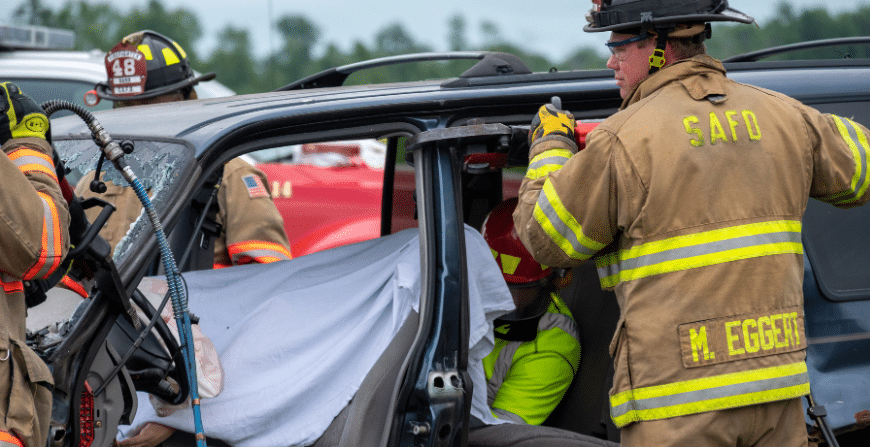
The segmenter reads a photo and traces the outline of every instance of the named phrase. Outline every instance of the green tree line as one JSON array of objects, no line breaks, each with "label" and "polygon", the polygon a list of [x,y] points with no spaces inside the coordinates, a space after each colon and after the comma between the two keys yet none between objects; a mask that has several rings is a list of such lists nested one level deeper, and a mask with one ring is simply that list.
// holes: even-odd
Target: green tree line
[{"label": "green tree line", "polygon": [[[247,29],[228,25],[218,32],[216,48],[209,54],[198,54],[194,50],[203,33],[201,23],[195,13],[185,8],[169,9],[159,0],[152,0],[127,12],[121,11],[106,1],[68,0],[56,10],[45,6],[41,0],[23,0],[13,12],[13,21],[21,23],[69,29],[75,31],[77,49],[86,50],[96,48],[106,51],[131,32],[148,28],[171,37],[186,49],[193,68],[201,72],[217,71],[221,82],[240,93],[249,93],[269,91],[309,75],[332,67],[385,56],[432,51],[428,45],[416,41],[404,26],[397,22],[374,32],[373,44],[356,43],[347,51],[330,42],[322,42],[318,25],[303,15],[286,15],[278,18],[273,27],[280,40],[273,53],[259,58],[255,53],[251,37]],[[758,26],[734,25],[714,25],[714,38],[707,43],[709,54],[720,58],[765,48],[810,40],[838,37],[863,36],[870,27],[870,6],[861,6],[852,11],[833,15],[824,9],[795,10],[786,3],[779,3],[777,18]],[[455,51],[470,50],[504,51],[517,55],[534,71],[604,68],[608,56],[597,48],[579,47],[562,61],[553,61],[542,55],[507,41],[501,35],[496,22],[486,21],[479,24],[484,41],[474,44],[468,41],[469,25],[460,14],[448,20],[448,48]],[[350,77],[346,84],[376,83],[454,77],[471,66],[469,61],[419,63],[381,67],[361,72]],[[781,55],[775,58],[821,58],[870,57],[870,45],[859,47],[820,48]]]},{"label": "green tree line", "polygon": [[[775,18],[760,26],[734,25],[714,26],[713,38],[706,43],[709,54],[720,59],[763,49],[802,42],[834,38],[867,36],[870,29],[870,5],[857,6],[854,10],[833,15],[823,8],[816,8],[797,11],[790,5],[784,2],[779,2]],[[836,59],[847,58],[870,58],[870,45],[859,45],[847,45],[818,48],[787,53],[770,57],[769,60]]]}]

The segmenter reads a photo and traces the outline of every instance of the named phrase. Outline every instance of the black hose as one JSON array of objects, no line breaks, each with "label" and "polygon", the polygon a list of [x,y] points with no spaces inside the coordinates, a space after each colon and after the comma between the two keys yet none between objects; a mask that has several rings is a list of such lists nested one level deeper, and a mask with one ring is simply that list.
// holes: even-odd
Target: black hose
[{"label": "black hose", "polygon": [[69,101],[61,100],[50,100],[40,104],[47,117],[60,110],[68,110],[74,112],[89,124],[96,120],[92,113],[79,104],[76,104]]},{"label": "black hose", "polygon": [[[66,100],[49,100],[40,105],[47,117],[60,110],[68,110],[78,115],[87,124],[89,128],[93,130],[93,124],[97,122],[97,121],[93,114],[83,106]],[[101,143],[92,130],[92,137],[97,145],[101,147]]]}]

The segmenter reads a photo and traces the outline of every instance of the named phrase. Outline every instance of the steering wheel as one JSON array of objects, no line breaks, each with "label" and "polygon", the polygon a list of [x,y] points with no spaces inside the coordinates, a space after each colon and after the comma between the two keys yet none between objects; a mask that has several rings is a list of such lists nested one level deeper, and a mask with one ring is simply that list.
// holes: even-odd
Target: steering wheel
[{"label": "steering wheel", "polygon": [[[157,336],[152,330],[125,364],[137,390],[152,394],[172,405],[177,405],[185,401],[190,391],[185,362],[178,342],[166,324],[148,300],[139,290],[135,290],[131,297],[149,320],[158,317],[154,326]],[[111,341],[119,352],[127,352],[140,335],[123,315],[117,322],[110,335]],[[168,379],[172,379],[178,386],[173,386]]]}]

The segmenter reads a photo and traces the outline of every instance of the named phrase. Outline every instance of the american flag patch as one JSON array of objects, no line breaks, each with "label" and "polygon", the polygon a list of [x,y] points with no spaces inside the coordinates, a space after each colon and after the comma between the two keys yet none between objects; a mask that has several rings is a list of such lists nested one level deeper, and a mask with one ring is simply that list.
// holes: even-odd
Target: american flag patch
[{"label": "american flag patch", "polygon": [[249,175],[242,178],[245,185],[251,198],[264,197],[268,197],[269,195],[266,189],[258,176],[254,175]]}]

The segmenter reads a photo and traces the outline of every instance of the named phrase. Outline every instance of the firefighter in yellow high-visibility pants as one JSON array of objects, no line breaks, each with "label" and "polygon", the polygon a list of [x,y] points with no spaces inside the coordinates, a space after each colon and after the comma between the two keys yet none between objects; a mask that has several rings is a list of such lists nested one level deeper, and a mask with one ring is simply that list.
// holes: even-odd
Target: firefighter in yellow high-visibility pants
[{"label": "firefighter in yellow high-visibility pants", "polygon": [[588,16],[587,32],[610,31],[608,68],[613,68],[623,101],[622,108],[587,135],[586,148],[578,152],[573,133],[574,117],[550,105],[542,106],[530,132],[530,162],[514,217],[519,236],[539,263],[570,268],[594,257],[603,288],[614,288],[622,312],[611,348],[616,373],[610,397],[611,417],[621,430],[622,445],[807,446],[807,436],[801,397],[809,394],[802,288],[804,270],[800,224],[809,196],[845,208],[867,203],[870,180],[868,129],[847,118],[821,113],[786,96],[728,80],[722,63],[707,55],[702,41],[710,36],[709,21],[753,22],[751,18],[728,7],[725,1],[634,0],[596,1]]}]

